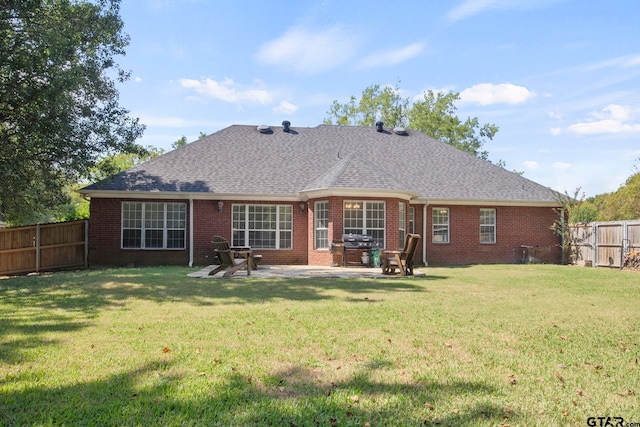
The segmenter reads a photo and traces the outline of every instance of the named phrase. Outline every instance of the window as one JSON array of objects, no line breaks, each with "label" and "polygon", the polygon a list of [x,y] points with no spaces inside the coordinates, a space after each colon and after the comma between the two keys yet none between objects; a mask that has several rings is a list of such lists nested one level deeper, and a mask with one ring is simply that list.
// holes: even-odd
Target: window
[{"label": "window", "polygon": [[449,208],[432,208],[432,243],[449,243]]},{"label": "window", "polygon": [[326,200],[321,202],[315,202],[314,214],[315,222],[314,228],[315,232],[314,245],[315,249],[328,249],[329,245],[328,239],[329,225],[328,208],[329,204]]},{"label": "window", "polygon": [[129,249],[184,249],[186,236],[186,204],[182,203],[136,202],[122,202],[122,248]]},{"label": "window", "polygon": [[371,235],[374,241],[384,247],[385,233],[385,206],[384,202],[360,201],[344,201],[343,205],[344,225],[343,234],[364,234]]},{"label": "window", "polygon": [[409,207],[409,233],[414,234],[415,232],[415,207]]},{"label": "window", "polygon": [[168,203],[166,206],[166,248],[185,248],[186,210],[186,205],[181,203]]},{"label": "window", "polygon": [[249,246],[256,249],[292,249],[292,226],[293,212],[292,205],[232,205],[232,224],[233,246]]},{"label": "window", "polygon": [[480,243],[485,243],[487,244],[496,243],[496,209],[480,209]]},{"label": "window", "polygon": [[404,247],[404,243],[406,234],[406,204],[400,201],[399,206],[399,246],[400,248]]}]

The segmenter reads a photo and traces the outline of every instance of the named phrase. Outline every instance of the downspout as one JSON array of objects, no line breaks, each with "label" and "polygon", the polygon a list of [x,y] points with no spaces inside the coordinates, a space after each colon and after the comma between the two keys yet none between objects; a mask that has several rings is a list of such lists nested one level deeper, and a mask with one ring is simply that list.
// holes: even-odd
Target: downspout
[{"label": "downspout", "polygon": [[194,230],[193,232],[194,223],[193,202],[193,198],[191,193],[189,196],[189,263],[189,267],[193,267],[194,257]]},{"label": "downspout", "polygon": [[427,245],[426,241],[427,239],[426,233],[427,227],[427,213],[428,201],[426,202],[424,206],[423,213],[423,240],[422,238],[423,244],[423,252],[422,250],[423,256],[423,264],[428,267],[427,260],[427,253],[426,255]]}]

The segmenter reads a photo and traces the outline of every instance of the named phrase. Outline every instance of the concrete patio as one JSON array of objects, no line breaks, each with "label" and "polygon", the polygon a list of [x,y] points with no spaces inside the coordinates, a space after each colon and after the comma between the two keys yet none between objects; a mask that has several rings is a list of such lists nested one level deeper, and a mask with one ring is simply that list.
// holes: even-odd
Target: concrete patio
[{"label": "concrete patio", "polygon": [[[399,278],[403,277],[398,274],[392,275],[383,275],[381,268],[351,267],[334,267],[320,266],[298,265],[260,265],[258,269],[251,271],[251,276],[247,278],[247,272],[243,270],[237,272],[233,275],[233,279],[249,279],[254,278],[258,279],[275,278],[309,278],[313,277],[324,278],[359,278],[380,279]],[[209,272],[216,268],[218,265],[210,265],[188,275],[190,277],[210,279],[218,279],[229,280],[223,278],[224,271],[219,272],[214,276],[210,276]],[[407,277],[425,277],[426,273],[417,268],[414,276],[404,276]]]}]

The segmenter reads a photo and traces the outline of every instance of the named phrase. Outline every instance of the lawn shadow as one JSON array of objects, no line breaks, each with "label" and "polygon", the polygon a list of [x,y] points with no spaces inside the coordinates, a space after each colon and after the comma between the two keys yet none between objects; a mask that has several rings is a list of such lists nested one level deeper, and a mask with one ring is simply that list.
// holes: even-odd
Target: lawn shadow
[{"label": "lawn shadow", "polygon": [[73,312],[80,312],[90,315],[106,305],[120,304],[133,298],[162,302],[185,302],[197,305],[258,303],[273,300],[312,301],[332,298],[327,291],[341,291],[356,297],[372,293],[429,292],[422,282],[429,280],[442,280],[442,277],[378,279],[356,278],[259,278],[223,280],[209,280],[187,277],[189,269],[178,267],[162,267],[79,271],[71,273],[57,273],[33,277],[14,278],[0,282],[0,297],[7,303],[20,305],[25,302],[34,307],[45,309],[62,309]]},{"label": "lawn shadow", "polygon": [[73,288],[58,284],[50,286],[40,280],[33,280],[27,277],[15,279],[15,281],[3,280],[0,287],[0,361],[14,364],[30,360],[26,355],[30,350],[58,343],[56,339],[50,338],[51,333],[68,332],[74,332],[89,326],[93,317],[97,315],[97,310],[110,304],[106,301],[96,297],[90,292],[79,291]]},{"label": "lawn shadow", "polygon": [[[273,373],[269,382],[253,377],[248,373],[231,370],[225,366],[218,366],[209,372],[175,375],[176,367],[169,362],[157,361],[101,380],[76,382],[56,387],[36,387],[7,392],[0,403],[0,425],[208,425],[322,426],[402,425],[429,425],[450,426],[504,423],[506,419],[517,423],[518,414],[510,411],[507,415],[502,407],[487,402],[497,393],[494,387],[482,383],[463,381],[432,382],[409,384],[374,381],[366,369],[343,380],[329,383],[318,380],[309,368],[296,367]],[[462,405],[454,411],[448,409],[451,401],[462,395],[475,397],[466,400],[474,403]],[[191,397],[185,399],[179,390],[191,390]]]},{"label": "lawn shadow", "polygon": [[[0,281],[0,360],[11,363],[23,360],[28,349],[54,343],[41,337],[52,332],[75,331],[92,325],[92,319],[105,309],[124,306],[135,299],[165,303],[174,302],[205,306],[254,304],[277,300],[304,301],[325,301],[339,298],[356,303],[381,301],[381,295],[402,292],[428,292],[419,279],[404,280],[325,278],[222,280],[208,280],[186,277],[190,269],[178,267],[160,267],[152,268],[113,269],[50,273],[34,276],[21,276]],[[347,296],[337,297],[333,291],[340,291]],[[10,341],[4,338],[10,335],[16,335]]]}]

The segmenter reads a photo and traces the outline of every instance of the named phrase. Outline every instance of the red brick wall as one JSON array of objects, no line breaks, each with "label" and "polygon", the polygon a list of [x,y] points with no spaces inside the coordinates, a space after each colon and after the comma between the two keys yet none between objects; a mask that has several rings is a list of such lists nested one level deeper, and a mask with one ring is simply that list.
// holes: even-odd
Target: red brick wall
[{"label": "red brick wall", "polygon": [[[184,200],[161,200],[166,203],[174,201],[187,203],[187,235],[186,248],[182,250],[159,250],[121,249],[121,202],[128,199],[112,199],[92,198],[91,203],[89,240],[90,240],[89,260],[91,265],[110,265],[121,266],[129,264],[140,265],[189,265],[189,202]],[[232,205],[245,203],[258,204],[274,204],[269,202],[237,201],[224,201],[222,212],[218,212],[218,200],[193,200],[194,216],[194,265],[210,265],[213,252],[211,240],[214,235],[219,235],[231,241],[232,233],[231,217]],[[307,209],[301,214],[298,203],[283,203],[293,205],[293,248],[289,250],[279,250],[257,249],[254,253],[262,255],[262,262],[266,264],[308,264],[307,237]]]},{"label": "red brick wall", "polygon": [[[496,207],[497,242],[493,244],[479,244],[479,206],[442,206],[450,208],[450,244],[432,243],[432,206],[412,205],[415,209],[415,232],[422,236],[415,261],[420,264],[423,259],[423,244],[426,240],[428,265],[488,263],[519,263],[523,257],[521,245],[536,246],[533,254],[543,262],[560,262],[559,238],[549,229],[557,215],[551,208],[505,207]],[[89,260],[91,265],[189,265],[189,230],[187,230],[187,248],[183,250],[147,250],[121,249],[121,202],[128,199],[112,199],[92,198],[91,203],[89,242]],[[342,196],[309,200],[302,214],[296,201],[281,203],[293,205],[293,248],[289,250],[268,250],[256,249],[255,253],[262,255],[264,264],[330,265],[340,260],[326,250],[314,250],[314,201],[329,201],[329,240],[341,240],[343,231]],[[231,241],[231,204],[256,203],[251,201],[225,201],[222,212],[218,212],[218,200],[195,200],[193,204],[194,212],[194,265],[209,265],[213,253],[210,241],[214,235],[220,235]],[[398,228],[399,199],[366,198],[363,200],[384,200],[386,204],[386,239],[387,249],[397,249],[399,237]],[[184,200],[167,200],[187,203],[187,225],[189,222],[189,202]],[[423,229],[424,209],[427,213],[427,227]],[[409,224],[407,208],[407,233]],[[268,204],[273,202],[256,202]]]},{"label": "red brick wall", "polygon": [[[394,198],[382,198],[370,197],[366,198],[356,197],[329,197],[325,198],[310,199],[308,203],[309,208],[308,231],[309,265],[319,265],[330,266],[336,263],[340,263],[342,259],[340,255],[330,254],[328,250],[324,249],[314,250],[314,233],[313,212],[316,201],[329,201],[329,241],[341,241],[343,233],[343,204],[344,200],[358,200],[365,201],[369,200],[385,202],[386,210],[385,216],[386,222],[385,238],[387,249],[398,249],[399,235],[398,225],[399,205],[401,201],[406,203],[406,213],[407,233],[408,231],[408,202]],[[420,232],[419,224],[422,220],[422,211],[420,205],[416,205],[416,232]],[[348,253],[354,262],[358,255],[355,251]],[[422,250],[420,246],[417,260],[422,260]]]},{"label": "red brick wall", "polygon": [[[232,204],[274,204],[273,202],[235,201],[224,201],[223,211],[218,213],[218,201],[196,200],[194,204],[194,265],[209,265],[213,254],[211,240],[214,235],[220,235],[232,243]],[[262,264],[288,264],[303,265],[307,264],[307,242],[306,235],[308,210],[301,214],[298,202],[277,203],[278,204],[292,205],[293,225],[293,236],[292,249],[277,250],[263,249],[255,249],[253,253],[262,255]]]},{"label": "red brick wall", "polygon": [[[187,242],[187,248],[182,250],[151,250],[121,249],[121,202],[131,199],[114,199],[92,198],[90,205],[89,236],[89,262],[91,266],[103,265],[116,266],[124,266],[130,264],[137,265],[188,265],[188,238]],[[184,200],[163,200],[163,202],[184,202]]]},{"label": "red brick wall", "polygon": [[[559,238],[550,228],[557,216],[552,208],[539,207],[447,206],[427,206],[427,231],[425,236],[427,244],[427,261],[429,265],[442,265],[488,263],[519,263],[522,259],[522,245],[535,246],[534,253],[541,262],[556,263],[560,261]],[[432,207],[449,207],[450,243],[433,243],[431,234],[432,226]],[[479,220],[481,208],[496,208],[496,244],[481,244],[479,234],[480,224]]]}]

